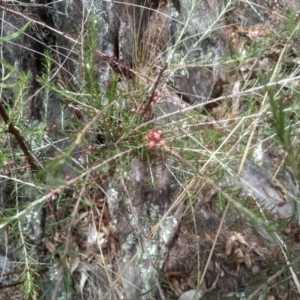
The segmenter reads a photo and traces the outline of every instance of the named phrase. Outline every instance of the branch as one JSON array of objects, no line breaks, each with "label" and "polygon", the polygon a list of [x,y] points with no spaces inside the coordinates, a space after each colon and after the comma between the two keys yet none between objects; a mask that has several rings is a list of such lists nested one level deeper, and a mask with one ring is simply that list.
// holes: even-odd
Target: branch
[{"label": "branch", "polygon": [[40,169],[39,168],[35,162],[33,157],[30,152],[25,142],[23,137],[18,129],[10,122],[9,117],[6,112],[4,107],[1,102],[0,105],[0,114],[2,118],[7,126],[7,128],[8,132],[12,134],[15,138],[20,147],[24,154],[30,166],[32,171],[37,171]]},{"label": "branch", "polygon": [[[285,271],[288,266],[286,266],[275,273],[274,275],[270,276],[266,282],[266,283],[261,284],[253,293],[248,296],[247,300],[251,300],[252,299],[261,291],[265,288],[272,282],[277,278]],[[300,259],[300,257],[298,257],[290,264],[291,266],[298,262]]]},{"label": "branch", "polygon": [[147,111],[153,100],[154,95],[156,91],[156,89],[159,83],[162,76],[168,65],[167,62],[162,69],[160,71],[154,83],[151,96],[149,98],[148,102],[145,107],[143,111],[142,116],[144,116]]},{"label": "branch", "polygon": [[[32,19],[34,18],[29,17],[22,13],[21,12],[10,9],[3,5],[0,5],[0,9],[2,9],[7,12],[23,18],[32,22],[33,23],[49,30],[55,34],[62,36],[68,40],[76,44],[77,45],[83,45],[83,43],[79,40],[78,40],[67,34],[50,26],[43,22]],[[125,70],[126,70],[133,74],[137,75],[139,74],[124,64],[113,56],[108,55],[96,49],[96,53],[110,64],[111,68],[113,66],[117,67],[120,71]]]}]

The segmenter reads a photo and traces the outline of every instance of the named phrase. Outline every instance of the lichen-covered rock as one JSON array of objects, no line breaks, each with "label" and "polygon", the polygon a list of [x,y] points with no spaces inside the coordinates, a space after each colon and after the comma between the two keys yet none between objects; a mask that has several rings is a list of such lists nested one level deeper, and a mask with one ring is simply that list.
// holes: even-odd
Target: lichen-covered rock
[{"label": "lichen-covered rock", "polygon": [[180,296],[178,300],[196,300],[201,299],[201,297],[203,294],[204,293],[200,290],[191,290],[187,291]]},{"label": "lichen-covered rock", "polygon": [[273,212],[278,214],[281,218],[290,218],[295,212],[295,205],[294,200],[287,196],[286,188],[288,187],[287,182],[283,187],[283,180],[281,184],[275,180],[272,180],[266,169],[260,167],[247,160],[243,168],[242,183],[238,185],[242,188],[244,195],[252,195],[261,206]]},{"label": "lichen-covered rock", "polygon": [[162,270],[164,264],[168,254],[170,245],[178,229],[180,214],[172,214],[172,210],[166,215],[177,197],[179,189],[174,182],[174,178],[162,161],[157,160],[150,166],[134,158],[132,162],[131,176],[121,185],[112,182],[108,194],[108,204],[112,217],[113,223],[119,234],[120,242],[123,254],[123,259],[119,272],[124,273],[123,278],[123,283],[125,290],[126,297],[129,299],[151,299],[156,290],[155,285],[159,282],[157,270]]},{"label": "lichen-covered rock", "polygon": [[[190,1],[181,0],[179,1],[174,1],[172,9],[174,15],[178,16],[178,19],[172,20],[170,26],[170,32],[175,43],[178,36],[183,32],[183,41],[179,43],[175,53],[174,61],[177,60],[177,64],[188,65],[187,67],[177,70],[175,74],[174,81],[175,86],[185,99],[191,103],[205,102],[209,98],[219,97],[223,91],[223,87],[227,82],[227,74],[228,70],[224,67],[200,67],[201,64],[216,62],[220,60],[227,54],[226,39],[226,31],[222,28],[225,24],[220,15],[223,8],[221,2],[216,0],[210,1],[197,1],[192,10]],[[184,23],[187,23],[186,29]],[[177,22],[178,20],[182,23]]]}]

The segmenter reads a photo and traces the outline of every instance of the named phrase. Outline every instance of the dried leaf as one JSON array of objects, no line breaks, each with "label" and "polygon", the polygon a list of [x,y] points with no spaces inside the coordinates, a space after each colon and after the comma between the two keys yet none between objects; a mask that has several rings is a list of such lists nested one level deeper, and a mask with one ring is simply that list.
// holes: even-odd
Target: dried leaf
[{"label": "dried leaf", "polygon": [[215,272],[220,272],[222,270],[219,262],[215,261]]},{"label": "dried leaf", "polygon": [[99,196],[97,194],[97,197],[96,195],[92,201],[93,204],[99,208],[103,208],[104,204],[105,204],[105,200]]},{"label": "dried leaf", "polygon": [[54,243],[50,242],[47,238],[46,242],[46,246],[47,250],[51,253],[54,253],[56,251],[56,247]]},{"label": "dried leaf", "polygon": [[80,271],[81,276],[80,281],[80,289],[81,293],[83,293],[83,289],[88,277],[87,273],[83,270]]},{"label": "dried leaf", "polygon": [[208,242],[213,242],[213,237],[212,239],[211,235],[207,234],[209,233],[204,232],[205,237],[205,241]]},{"label": "dried leaf", "polygon": [[[232,113],[232,117],[236,116],[239,113],[241,105],[241,100],[240,96],[233,96]],[[240,91],[240,81],[236,81],[233,86],[232,91],[232,93],[233,95],[239,93]]]},{"label": "dried leaf", "polygon": [[216,189],[212,188],[210,188],[210,190],[206,192],[204,196],[203,197],[203,203],[207,204],[211,202],[212,197],[216,194]]},{"label": "dried leaf", "polygon": [[259,273],[260,269],[259,265],[253,265],[252,270],[251,270],[253,275],[257,275]]},{"label": "dried leaf", "polygon": [[91,255],[96,254],[94,253],[98,251],[94,248],[96,247],[93,247],[90,245],[80,254],[80,258],[82,262],[83,261],[90,257]]},{"label": "dried leaf", "polygon": [[80,263],[80,259],[78,255],[77,257],[70,259],[69,265],[69,269],[71,274],[77,269]]},{"label": "dried leaf", "polygon": [[233,261],[239,264],[243,262],[244,262],[244,258],[245,258],[244,254],[240,248],[239,248],[235,250],[233,254]]},{"label": "dried leaf", "polygon": [[88,225],[89,221],[89,216],[88,218],[89,212],[82,212],[84,213],[80,213],[77,220],[76,220],[75,224],[80,223],[78,224],[79,226],[80,227],[86,227]]},{"label": "dried leaf", "polygon": [[223,115],[224,117],[228,109],[229,108],[224,105],[219,105],[221,106],[214,107],[212,110],[211,115],[217,120],[218,120],[222,119]]},{"label": "dried leaf", "polygon": [[244,245],[249,246],[247,242],[245,240],[241,233],[236,233],[235,236],[236,240],[240,243]]},{"label": "dried leaf", "polygon": [[110,259],[106,256],[104,256],[100,254],[96,254],[95,257],[95,261],[96,261],[101,264],[103,265],[107,265],[110,261]]},{"label": "dried leaf", "polygon": [[226,241],[225,250],[225,256],[227,257],[231,254],[233,241],[231,240],[233,239],[229,239]]},{"label": "dried leaf", "polygon": [[101,232],[102,231],[106,234],[107,238],[110,234],[110,228],[105,226],[101,226],[100,230],[101,228]]},{"label": "dried leaf", "polygon": [[250,253],[245,253],[244,262],[246,266],[248,269],[251,268],[252,264],[251,258],[249,254]]},{"label": "dried leaf", "polygon": [[181,288],[181,287],[180,283],[175,279],[173,277],[169,283],[169,285],[171,289],[175,294],[178,297],[184,292]]}]

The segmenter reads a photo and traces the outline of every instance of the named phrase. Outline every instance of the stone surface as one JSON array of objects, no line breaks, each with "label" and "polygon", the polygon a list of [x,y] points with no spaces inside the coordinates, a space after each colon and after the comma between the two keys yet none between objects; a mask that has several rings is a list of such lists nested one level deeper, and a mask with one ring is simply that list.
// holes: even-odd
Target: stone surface
[{"label": "stone surface", "polygon": [[[226,44],[226,33],[224,29],[216,29],[217,27],[222,28],[225,24],[223,20],[219,21],[219,13],[222,8],[222,3],[216,0],[210,1],[207,0],[196,2],[193,12],[191,10],[189,1],[181,0],[175,1],[172,10],[177,12],[174,14],[179,16],[179,20],[183,23],[190,17],[190,21],[183,36],[184,42],[180,43],[176,51],[178,59],[178,64],[189,65],[187,68],[176,70],[175,75],[174,84],[178,91],[185,99],[191,103],[199,103],[204,102],[210,98],[219,97],[222,93],[223,89],[223,85],[227,84],[227,69],[223,67],[201,67],[198,65],[216,62],[223,58],[226,54],[227,49]],[[182,31],[184,25],[180,25],[175,21],[171,20],[171,36],[178,36],[178,33]]]},{"label": "stone surface", "polygon": [[252,195],[258,202],[263,207],[275,213],[284,218],[290,218],[295,212],[295,205],[293,199],[287,198],[285,189],[287,185],[282,182],[281,184],[277,183],[271,177],[265,169],[256,165],[252,161],[247,161],[244,166],[242,179],[241,186],[245,195]]},{"label": "stone surface", "polygon": [[[156,161],[151,167],[135,158],[132,162],[131,176],[125,181],[124,186],[116,185],[113,192],[110,188],[108,200],[108,206],[112,215],[113,223],[119,233],[120,242],[124,256],[121,265],[120,272],[125,271],[123,278],[123,284],[125,288],[125,294],[128,299],[151,299],[155,294],[154,284],[156,278],[160,277],[155,268],[162,269],[169,252],[170,245],[179,227],[179,216],[172,214],[165,215],[176,199],[179,191],[178,187],[172,184],[174,179],[162,161]],[[112,182],[111,189],[116,183]],[[125,207],[129,208],[125,210],[120,208]],[[148,182],[152,179],[152,184]]]},{"label": "stone surface", "polygon": [[179,298],[178,300],[196,300],[201,299],[201,297],[203,294],[204,293],[200,290],[191,290],[184,292]]}]

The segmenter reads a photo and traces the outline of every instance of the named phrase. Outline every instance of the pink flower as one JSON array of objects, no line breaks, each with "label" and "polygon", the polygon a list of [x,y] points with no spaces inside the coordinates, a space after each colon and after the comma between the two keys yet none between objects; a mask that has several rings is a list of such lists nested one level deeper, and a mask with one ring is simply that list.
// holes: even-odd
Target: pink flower
[{"label": "pink flower", "polygon": [[146,136],[146,138],[148,142],[148,147],[153,150],[157,150],[157,149],[165,146],[166,145],[165,140],[163,140],[161,136],[162,132],[160,129],[151,129],[153,130],[149,130]]},{"label": "pink flower", "polygon": [[157,102],[160,98],[161,97],[161,93],[159,91],[155,91],[152,98],[153,102]]}]

